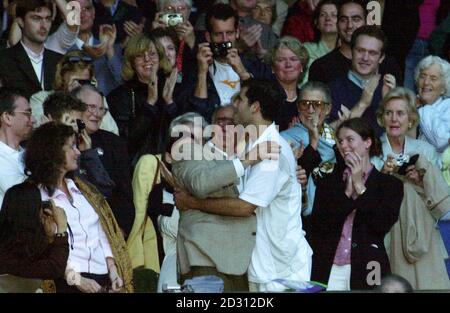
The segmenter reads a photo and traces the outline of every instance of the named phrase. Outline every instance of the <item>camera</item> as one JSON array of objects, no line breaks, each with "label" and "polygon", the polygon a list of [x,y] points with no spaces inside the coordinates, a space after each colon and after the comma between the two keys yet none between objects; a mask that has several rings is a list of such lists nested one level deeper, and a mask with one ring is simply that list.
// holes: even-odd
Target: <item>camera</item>
[{"label": "camera", "polygon": [[83,120],[79,119],[76,119],[77,126],[78,130],[78,134],[82,134],[81,133],[86,127],[86,125]]},{"label": "camera", "polygon": [[406,173],[406,169],[411,165],[415,165],[419,157],[419,155],[417,154],[410,157],[409,155],[405,155],[400,157],[398,157],[395,159],[396,165],[397,166],[399,167],[397,173],[400,175],[405,175]]},{"label": "camera", "polygon": [[225,41],[227,42],[217,43],[210,43],[210,48],[215,58],[220,57],[226,57],[228,53],[228,50],[232,48],[232,43],[229,41]]},{"label": "camera", "polygon": [[167,13],[161,16],[161,21],[168,26],[175,26],[181,23],[183,23],[184,19],[182,14],[180,13]]}]

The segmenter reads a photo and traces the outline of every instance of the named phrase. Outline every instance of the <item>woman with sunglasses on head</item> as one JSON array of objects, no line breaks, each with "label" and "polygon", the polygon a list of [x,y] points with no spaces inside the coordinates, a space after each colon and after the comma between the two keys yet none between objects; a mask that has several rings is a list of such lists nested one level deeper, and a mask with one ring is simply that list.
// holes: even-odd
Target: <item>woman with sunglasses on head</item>
[{"label": "woman with sunglasses on head", "polygon": [[38,186],[30,181],[26,181],[12,187],[6,192],[0,213],[0,293],[7,292],[35,292],[41,286],[44,279],[55,279],[64,277],[69,251],[69,244],[67,230],[67,218],[64,210],[49,202],[43,204]]},{"label": "woman with sunglasses on head", "polygon": [[[41,91],[32,95],[30,99],[30,104],[32,108],[33,115],[36,119],[35,127],[38,127],[42,122],[42,118],[44,114],[42,105],[48,96],[55,91],[59,91],[70,92],[74,89],[84,84],[91,84],[96,85],[96,82],[93,63],[93,59],[83,51],[76,50],[66,53],[57,65],[54,84],[54,90],[50,91]],[[110,113],[107,111],[102,121],[101,128],[104,130],[118,134],[118,130],[117,125]],[[105,98],[105,105],[108,106]]]},{"label": "woman with sunglasses on head", "polygon": [[336,131],[338,154],[336,164],[331,174],[316,182],[317,186],[311,218],[311,229],[307,236],[314,253],[311,279],[328,285],[326,290],[334,290],[345,291],[359,289],[371,289],[381,282],[377,281],[390,272],[390,266],[384,243],[384,238],[391,228],[397,221],[403,196],[403,185],[401,181],[389,175],[380,172],[371,164],[371,158],[380,155],[381,149],[379,141],[370,125],[361,118],[348,119],[340,124]]},{"label": "woman with sunglasses on head", "polygon": [[67,215],[67,220],[71,230],[70,235],[72,241],[70,245],[69,255],[64,277],[55,279],[56,292],[86,292],[93,293],[108,290],[115,292],[133,292],[131,265],[123,236],[111,210],[104,197],[91,185],[73,176],[78,167],[77,161],[80,153],[75,144],[76,140],[75,132],[71,126],[49,122],[36,129],[27,144],[24,160],[26,173],[30,180],[38,185],[42,200],[54,202],[56,206],[61,207]]}]

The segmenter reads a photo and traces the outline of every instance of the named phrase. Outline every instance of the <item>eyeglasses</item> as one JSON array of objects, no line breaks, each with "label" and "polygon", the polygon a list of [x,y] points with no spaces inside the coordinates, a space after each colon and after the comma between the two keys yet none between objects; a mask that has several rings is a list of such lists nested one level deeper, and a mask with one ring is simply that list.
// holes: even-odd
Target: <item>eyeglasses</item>
[{"label": "eyeglasses", "polygon": [[100,108],[96,106],[98,105],[92,104],[87,104],[87,110],[91,113],[98,113],[100,115],[104,116],[109,110],[107,108],[103,107]]},{"label": "eyeglasses", "polygon": [[79,79],[75,79],[79,84],[83,86],[84,85],[91,85],[96,87],[97,83],[95,80]]},{"label": "eyeglasses", "polygon": [[25,115],[29,118],[33,117],[32,116],[32,112],[31,110],[29,111],[13,111],[13,113],[21,113]]},{"label": "eyeglasses", "polygon": [[90,56],[86,55],[82,56],[73,56],[69,57],[66,61],[68,63],[75,63],[82,62],[91,63],[93,60]]},{"label": "eyeglasses", "polygon": [[298,103],[298,108],[301,110],[308,110],[311,105],[313,106],[314,110],[320,109],[324,107],[325,105],[329,105],[329,103],[327,102],[322,101],[318,100],[300,100]]}]

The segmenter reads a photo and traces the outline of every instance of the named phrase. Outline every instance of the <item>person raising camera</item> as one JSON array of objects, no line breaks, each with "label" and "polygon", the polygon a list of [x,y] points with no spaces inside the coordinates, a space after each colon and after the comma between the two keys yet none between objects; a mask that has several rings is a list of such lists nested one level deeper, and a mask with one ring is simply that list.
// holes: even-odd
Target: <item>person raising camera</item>
[{"label": "person raising camera", "polygon": [[218,3],[213,6],[206,16],[206,28],[205,37],[207,41],[198,45],[197,60],[197,69],[192,71],[192,75],[186,76],[186,89],[189,94],[189,103],[192,107],[192,110],[198,112],[210,121],[215,108],[229,104],[233,95],[239,92],[241,83],[251,77],[259,78],[274,79],[269,67],[260,62],[256,57],[241,57],[235,45],[236,41],[239,37],[239,31],[238,27],[239,19],[236,11],[229,5]]},{"label": "person raising camera", "polygon": [[447,275],[444,260],[446,256],[445,248],[439,230],[436,226],[437,221],[441,222],[439,226],[450,219],[450,196],[448,187],[440,171],[441,161],[435,147],[427,142],[409,137],[408,133],[416,127],[419,120],[419,116],[416,105],[416,97],[413,92],[405,88],[397,87],[389,92],[382,100],[377,111],[377,122],[385,129],[385,133],[381,136],[382,152],[382,160],[375,157],[374,162],[375,167],[385,173],[393,175],[403,181],[404,196],[400,210],[399,219],[388,234],[385,240],[391,244],[386,245],[392,272],[405,278],[409,281],[415,290],[437,290],[450,288],[450,282]]}]

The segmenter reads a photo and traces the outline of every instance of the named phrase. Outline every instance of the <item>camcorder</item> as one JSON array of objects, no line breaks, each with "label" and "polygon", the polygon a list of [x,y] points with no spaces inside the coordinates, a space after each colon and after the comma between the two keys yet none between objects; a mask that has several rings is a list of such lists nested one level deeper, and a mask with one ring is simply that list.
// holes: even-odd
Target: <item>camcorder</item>
[{"label": "camcorder", "polygon": [[180,13],[167,13],[161,16],[161,21],[168,26],[175,26],[181,23],[183,23],[184,19],[182,14]]},{"label": "camcorder", "polygon": [[395,161],[396,166],[398,166],[399,167],[397,171],[398,174],[401,175],[405,175],[406,173],[406,169],[411,165],[415,165],[420,155],[416,154],[410,157],[407,155],[400,157],[396,158]]},{"label": "camcorder", "polygon": [[222,57],[226,57],[228,53],[228,50],[232,48],[232,43],[229,41],[225,41],[227,42],[217,43],[210,43],[210,48],[213,54],[214,58]]},{"label": "camcorder", "polygon": [[78,132],[76,136],[76,143],[77,147],[79,147],[79,143],[80,145],[82,139],[81,138],[82,131],[86,128],[86,125],[84,121],[80,119],[76,119],[77,129],[78,127]]}]

